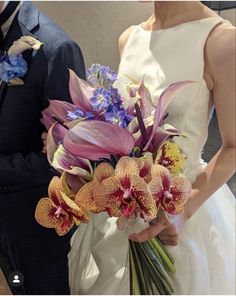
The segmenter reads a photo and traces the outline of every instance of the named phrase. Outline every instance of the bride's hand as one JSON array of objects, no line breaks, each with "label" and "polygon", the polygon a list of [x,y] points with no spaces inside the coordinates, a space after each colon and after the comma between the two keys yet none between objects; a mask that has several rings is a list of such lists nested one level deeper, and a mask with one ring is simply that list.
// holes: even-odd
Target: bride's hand
[{"label": "bride's hand", "polygon": [[179,239],[179,235],[186,220],[186,217],[182,214],[174,216],[170,218],[169,218],[164,214],[158,215],[158,219],[153,220],[153,224],[151,226],[139,233],[134,233],[129,236],[130,240],[137,242],[143,242],[147,240],[151,239],[158,235],[160,239],[164,245],[170,245],[174,246],[178,244]]}]

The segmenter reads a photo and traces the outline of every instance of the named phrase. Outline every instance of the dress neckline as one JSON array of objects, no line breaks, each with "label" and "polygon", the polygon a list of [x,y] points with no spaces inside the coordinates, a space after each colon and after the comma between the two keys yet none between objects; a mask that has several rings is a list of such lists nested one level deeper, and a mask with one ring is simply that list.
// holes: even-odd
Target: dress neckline
[{"label": "dress neckline", "polygon": [[199,23],[209,20],[215,19],[219,19],[224,20],[219,16],[215,16],[213,17],[209,17],[196,20],[184,22],[174,26],[166,28],[153,30],[148,30],[143,28],[143,26],[144,22],[143,22],[137,26],[141,29],[141,30],[148,33],[152,33],[161,32],[173,29],[178,28],[195,23],[196,23],[200,22]]}]

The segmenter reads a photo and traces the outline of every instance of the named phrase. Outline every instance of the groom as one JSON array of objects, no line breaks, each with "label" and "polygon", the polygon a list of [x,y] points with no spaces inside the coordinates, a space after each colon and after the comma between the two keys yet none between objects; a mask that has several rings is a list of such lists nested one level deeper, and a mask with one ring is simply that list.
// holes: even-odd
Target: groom
[{"label": "groom", "polygon": [[48,99],[70,100],[68,85],[68,68],[73,69],[81,78],[85,78],[84,62],[80,48],[71,38],[29,2],[18,2],[0,1],[0,50],[1,54],[9,48],[15,40],[19,39],[23,35],[31,35],[45,44],[36,54],[32,51],[24,51],[24,57],[28,64],[28,71],[23,79],[24,86],[8,86],[5,82],[1,82],[0,91],[0,267],[3,271],[11,289],[14,294],[69,294],[67,255],[70,249],[70,241],[73,231],[63,237],[59,237],[54,230],[42,228],[34,219],[34,213],[36,205],[41,198],[48,195],[47,191],[48,185],[55,172],[50,168],[45,155],[41,153],[42,145],[41,135],[44,130],[40,122],[41,112],[48,104]]}]

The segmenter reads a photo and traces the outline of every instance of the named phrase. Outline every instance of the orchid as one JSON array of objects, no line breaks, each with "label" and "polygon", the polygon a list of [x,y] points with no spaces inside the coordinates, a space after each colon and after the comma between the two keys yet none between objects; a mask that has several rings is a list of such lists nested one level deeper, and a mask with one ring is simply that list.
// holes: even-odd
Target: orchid
[{"label": "orchid", "polygon": [[156,217],[157,213],[157,208],[146,183],[139,175],[139,170],[135,160],[129,157],[122,157],[118,162],[115,169],[114,175],[104,180],[97,186],[93,192],[94,199],[98,201],[102,201],[102,204],[105,205],[108,212],[110,216],[118,217],[123,216],[127,219],[133,216],[139,216],[143,218],[148,221]]},{"label": "orchid", "polygon": [[35,217],[38,223],[43,226],[47,228],[55,228],[57,234],[61,236],[64,235],[70,231],[75,223],[78,224],[81,222],[84,223],[88,223],[88,215],[87,211],[83,208],[78,206],[73,200],[73,196],[66,182],[64,173],[60,179],[55,176],[51,181],[49,185],[48,193],[49,197],[42,198],[37,205],[35,213]]},{"label": "orchid", "polygon": [[174,215],[181,213],[184,205],[187,201],[190,196],[191,190],[191,183],[184,177],[175,177],[172,179],[171,175],[168,169],[163,166],[157,164],[153,164],[151,171],[152,179],[149,183],[148,186],[151,193],[156,202],[157,208],[161,207],[163,210],[169,214]]},{"label": "orchid", "polygon": [[185,167],[186,159],[186,155],[185,155],[181,152],[179,147],[178,144],[170,141],[165,141],[158,150],[157,153],[156,160],[155,158],[155,163],[159,164],[167,168],[173,176],[176,176],[183,173]]},{"label": "orchid", "polygon": [[104,211],[106,211],[107,204],[101,199],[95,199],[94,195],[94,191],[99,184],[104,180],[105,180],[113,175],[114,175],[114,169],[110,164],[106,163],[102,162],[104,163],[99,164],[96,168],[93,175],[93,181],[90,182],[83,186],[78,192],[75,198],[76,203],[80,204],[81,205],[85,208],[92,212],[97,213]]}]

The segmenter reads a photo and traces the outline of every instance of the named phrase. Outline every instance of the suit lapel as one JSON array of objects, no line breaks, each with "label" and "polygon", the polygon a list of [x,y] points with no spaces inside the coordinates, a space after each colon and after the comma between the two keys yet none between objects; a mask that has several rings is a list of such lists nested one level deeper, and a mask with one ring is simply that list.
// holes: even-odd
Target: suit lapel
[{"label": "suit lapel", "polygon": [[[25,1],[27,2],[23,2],[18,13],[17,13],[7,34],[5,38],[3,47],[3,51],[7,51],[14,41],[25,35],[29,35],[34,37],[34,33],[39,29],[39,12],[35,6],[30,3],[31,2]],[[2,81],[0,85],[0,108],[4,98],[4,94],[8,85],[7,83]],[[23,53],[24,58],[27,62],[29,65],[31,59],[32,51],[29,50]]]}]

